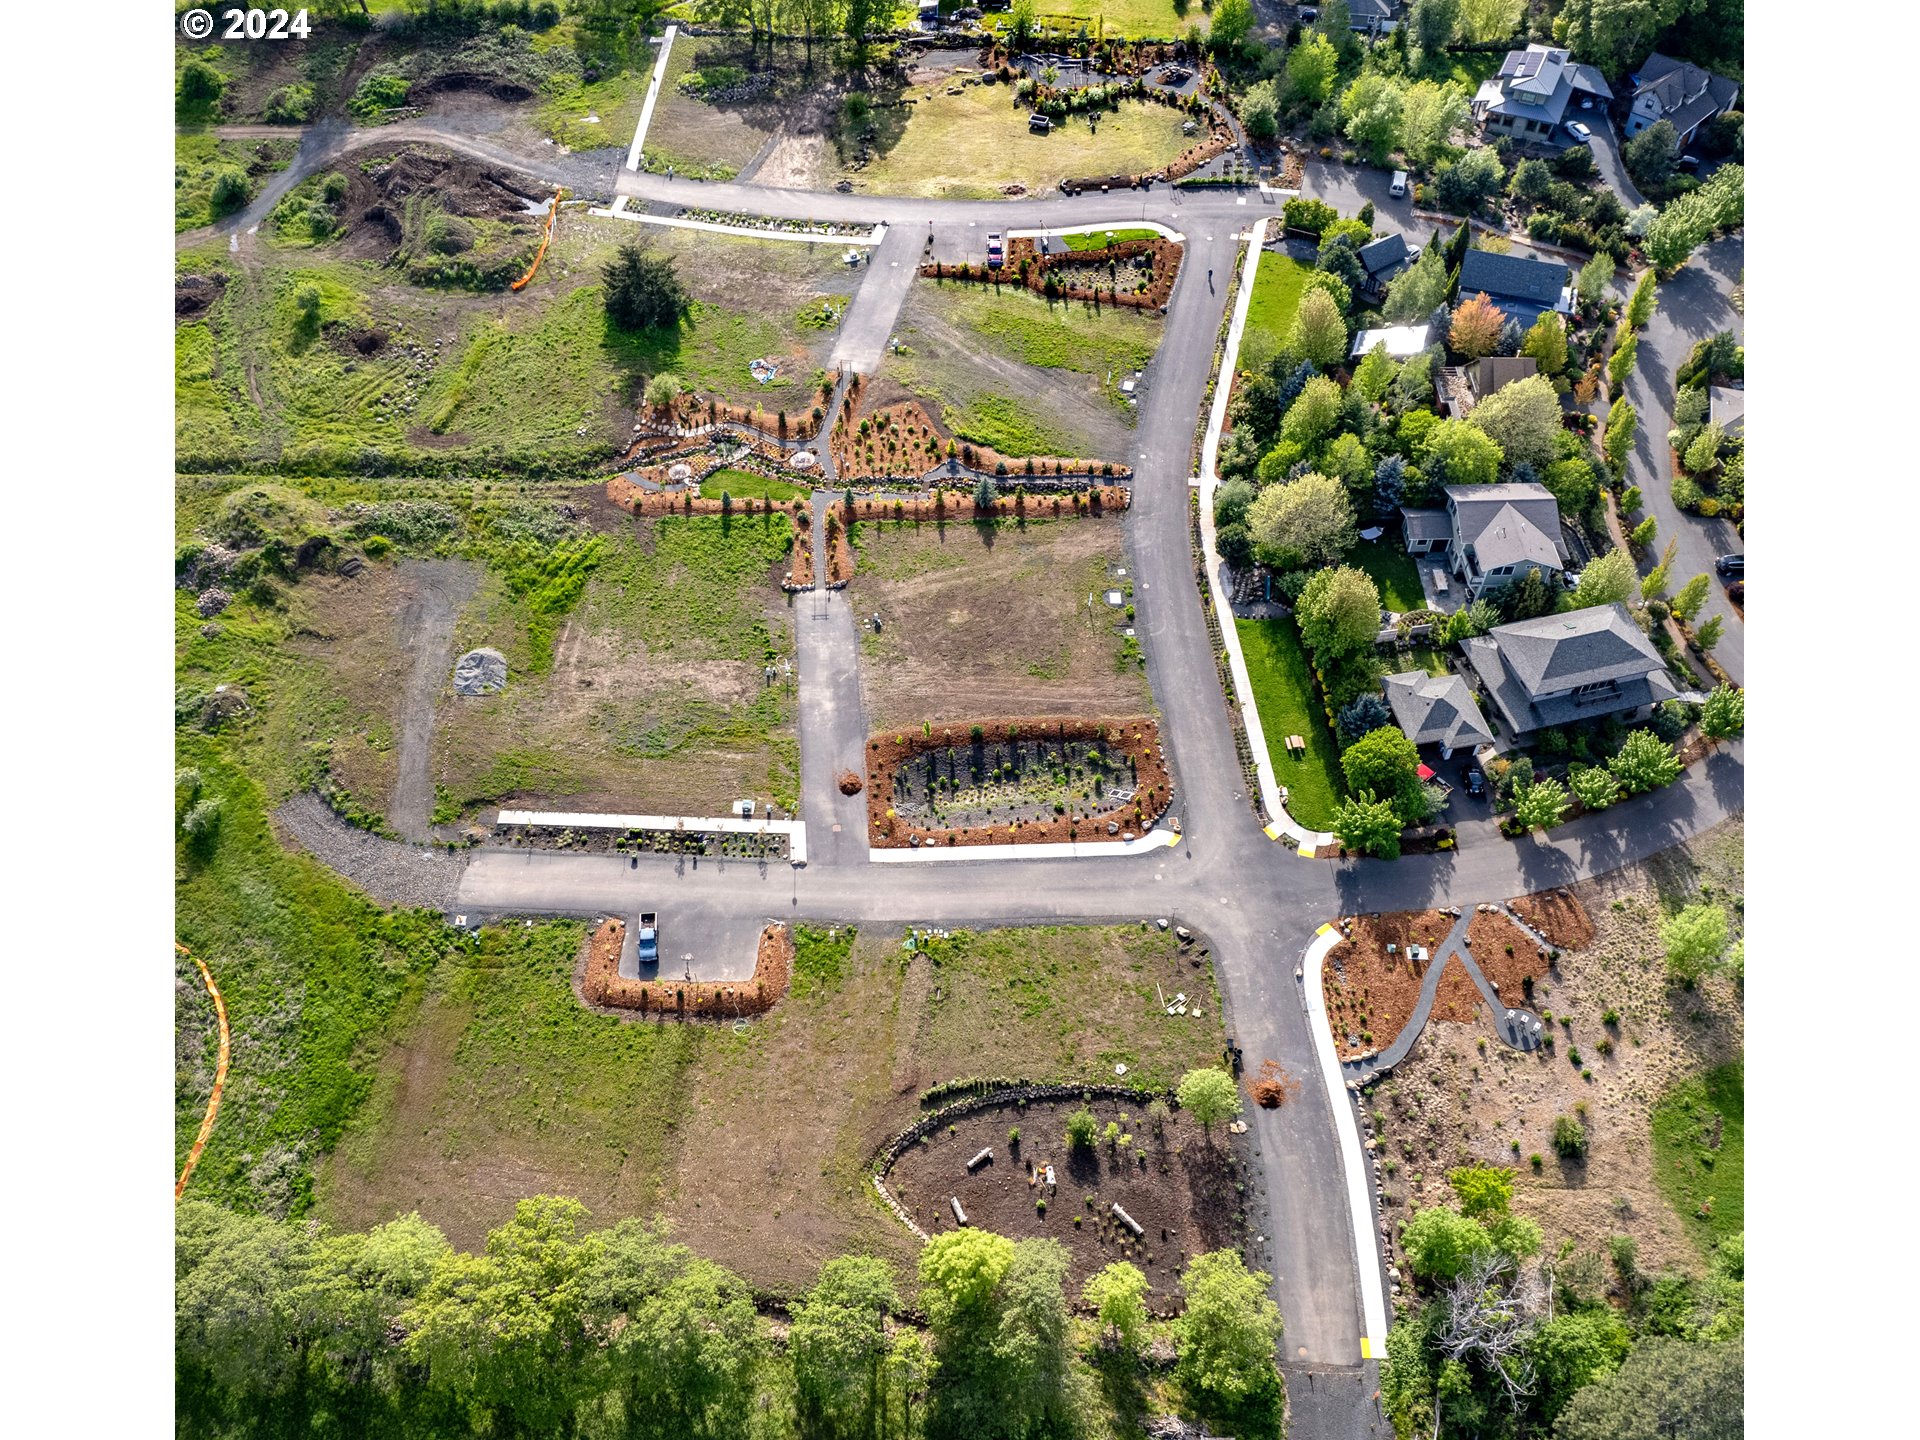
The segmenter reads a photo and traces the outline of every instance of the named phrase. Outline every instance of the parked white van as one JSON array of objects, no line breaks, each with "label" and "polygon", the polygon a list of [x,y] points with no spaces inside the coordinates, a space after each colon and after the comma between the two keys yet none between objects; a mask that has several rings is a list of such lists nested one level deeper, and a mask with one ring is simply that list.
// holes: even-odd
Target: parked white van
[{"label": "parked white van", "polygon": [[1390,194],[1395,198],[1403,198],[1407,195],[1409,178],[1407,172],[1398,170],[1394,172],[1390,186]]}]

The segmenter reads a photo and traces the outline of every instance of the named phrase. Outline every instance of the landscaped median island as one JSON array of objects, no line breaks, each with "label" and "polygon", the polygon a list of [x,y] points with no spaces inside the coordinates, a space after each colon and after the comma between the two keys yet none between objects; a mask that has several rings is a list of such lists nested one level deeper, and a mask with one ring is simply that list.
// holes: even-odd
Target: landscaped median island
[{"label": "landscaped median island", "polygon": [[867,747],[868,838],[875,848],[1124,841],[1139,838],[1153,828],[1172,801],[1172,784],[1153,718],[1102,721],[1050,716],[921,727],[873,737]]}]

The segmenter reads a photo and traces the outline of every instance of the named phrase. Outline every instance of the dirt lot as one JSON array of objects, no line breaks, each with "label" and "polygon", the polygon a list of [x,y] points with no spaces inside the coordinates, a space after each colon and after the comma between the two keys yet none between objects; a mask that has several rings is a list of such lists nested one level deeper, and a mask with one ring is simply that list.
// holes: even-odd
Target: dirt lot
[{"label": "dirt lot", "polygon": [[[1342,1058],[1388,1047],[1414,1011],[1429,966],[1439,960],[1438,949],[1455,920],[1439,909],[1356,917],[1350,937],[1329,951],[1323,970],[1323,986],[1329,1022]],[[1433,1015],[1465,1020],[1471,1014],[1479,996],[1461,967],[1452,963],[1436,994]],[[1406,959],[1409,944],[1425,946],[1430,957],[1419,964]]]},{"label": "dirt lot", "polygon": [[[1078,1101],[1037,1102],[974,1112],[908,1150],[889,1172],[888,1185],[929,1235],[958,1228],[948,1200],[958,1196],[970,1225],[1017,1239],[1046,1235],[1066,1245],[1072,1260],[1070,1287],[1074,1292],[1091,1273],[1118,1259],[1139,1265],[1153,1289],[1148,1302],[1157,1313],[1177,1310],[1179,1269],[1196,1253],[1239,1244],[1245,1239],[1245,1213],[1235,1185],[1246,1167],[1235,1138],[1217,1126],[1210,1143],[1196,1123],[1177,1114],[1157,1136],[1140,1105],[1098,1098],[1088,1106],[1103,1130],[1110,1121],[1120,1126],[1125,1145],[1101,1140],[1092,1151],[1070,1148],[1064,1139],[1067,1116],[1082,1107]],[[1109,1210],[1116,1202],[1144,1229],[1137,1239]],[[965,1163],[984,1147],[994,1150],[992,1161],[969,1173]],[[1014,1127],[1021,1136],[1016,1145],[1007,1138]]]},{"label": "dirt lot", "polygon": [[555,639],[550,669],[538,669],[518,608],[499,578],[491,576],[461,617],[455,636],[456,651],[489,644],[508,658],[510,682],[498,695],[453,698],[442,708],[434,751],[435,783],[459,810],[498,805],[696,815],[725,814],[734,800],[751,797],[791,812],[798,802],[798,752],[793,698],[783,686],[767,687],[763,668],[792,654],[792,615],[777,582],[785,563],[787,520],[777,516],[725,520],[705,518],[627,521],[610,535],[607,554]]},{"label": "dirt lot", "polygon": [[[668,1214],[680,1238],[770,1289],[800,1289],[828,1256],[859,1250],[889,1257],[909,1289],[917,1242],[873,1196],[867,1168],[876,1149],[921,1114],[917,1095],[934,1082],[988,1073],[1052,1082],[1110,1079],[1117,1062],[1146,1085],[1171,1085],[1184,1070],[1217,1059],[1224,1037],[1207,961],[1181,958],[1172,935],[1139,927],[1051,928],[955,935],[905,956],[898,932],[800,934],[791,993],[768,1017],[739,1029],[612,1018],[585,1010],[571,988],[583,941],[578,926],[509,933],[436,972],[421,1007],[386,1057],[374,1092],[319,1180],[321,1214],[332,1224],[362,1226],[417,1208],[463,1246],[477,1243],[527,1194],[576,1194],[603,1225],[627,1215]],[[1155,984],[1197,997],[1201,1013],[1168,1018],[1155,1000]]]},{"label": "dirt lot", "polygon": [[[1145,671],[1124,658],[1123,612],[1106,606],[1098,593],[1120,584],[1111,572],[1125,563],[1120,521],[1092,518],[997,526],[861,523],[855,532],[861,555],[849,595],[857,616],[881,615],[881,632],[863,631],[863,691],[869,721],[876,728],[926,721],[963,720],[982,714],[1131,714],[1152,708]],[[1088,592],[1097,592],[1091,617],[1087,607]]]},{"label": "dirt lot", "polygon": [[[1372,1092],[1369,1103],[1380,1125],[1389,1216],[1403,1223],[1413,1209],[1447,1199],[1446,1170],[1463,1163],[1504,1164],[1518,1171],[1513,1208],[1540,1223],[1549,1255],[1567,1238],[1586,1248],[1603,1247],[1608,1234],[1627,1233],[1637,1239],[1641,1271],[1700,1267],[1700,1255],[1654,1182],[1650,1113],[1675,1082],[1740,1056],[1744,1029],[1742,994],[1730,976],[1716,973],[1691,992],[1668,984],[1656,926],[1661,916],[1704,895],[1728,906],[1738,935],[1743,827],[1736,821],[1671,852],[1574,888],[1596,931],[1589,947],[1569,950],[1535,983],[1533,1003],[1547,1020],[1556,1043],[1526,1055],[1498,1044],[1484,1011],[1463,1022],[1434,1019],[1391,1079]],[[1591,1144],[1585,1161],[1561,1161],[1549,1141],[1553,1122],[1563,1114],[1582,1119]],[[1477,955],[1491,975],[1505,962],[1504,940]],[[1563,921],[1578,925],[1562,898]]]}]

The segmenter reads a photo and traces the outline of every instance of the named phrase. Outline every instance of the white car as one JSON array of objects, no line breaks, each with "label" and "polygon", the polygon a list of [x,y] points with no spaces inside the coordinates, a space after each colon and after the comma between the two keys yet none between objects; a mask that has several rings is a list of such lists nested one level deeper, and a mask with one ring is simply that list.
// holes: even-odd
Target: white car
[{"label": "white car", "polygon": [[1586,125],[1579,122],[1569,122],[1568,129],[1578,142],[1584,144],[1592,144],[1592,130]]}]

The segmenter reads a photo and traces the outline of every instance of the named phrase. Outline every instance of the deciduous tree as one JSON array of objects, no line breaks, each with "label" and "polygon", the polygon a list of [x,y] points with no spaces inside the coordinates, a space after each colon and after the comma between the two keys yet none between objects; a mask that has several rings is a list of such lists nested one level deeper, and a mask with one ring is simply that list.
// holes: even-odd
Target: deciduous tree
[{"label": "deciduous tree", "polygon": [[1340,419],[1343,397],[1340,387],[1332,380],[1322,375],[1315,375],[1308,379],[1295,400],[1287,407],[1281,428],[1281,436],[1306,449],[1316,446],[1334,430]]},{"label": "deciduous tree", "polygon": [[1389,725],[1372,730],[1353,743],[1341,756],[1341,764],[1351,792],[1366,791],[1390,801],[1403,825],[1419,824],[1426,819],[1430,807],[1418,773],[1420,762],[1416,746],[1397,727]]},{"label": "deciduous tree", "polygon": [[1503,386],[1473,407],[1468,421],[1496,442],[1509,467],[1517,465],[1546,466],[1555,457],[1561,429],[1562,408],[1558,393],[1546,375],[1536,374]]},{"label": "deciduous tree", "polygon": [[1603,454],[1616,474],[1624,473],[1626,463],[1631,454],[1637,423],[1637,410],[1622,396],[1613,402],[1607,417],[1603,449]]},{"label": "deciduous tree", "polygon": [[1469,114],[1468,96],[1456,83],[1423,80],[1409,87],[1402,96],[1401,147],[1411,163],[1424,167],[1432,165],[1452,150],[1452,136],[1467,125]]},{"label": "deciduous tree", "polygon": [[1499,445],[1482,429],[1468,420],[1446,419],[1433,426],[1422,445],[1421,458],[1423,467],[1443,483],[1460,485],[1493,483],[1497,478],[1503,457]]},{"label": "deciduous tree", "polygon": [[1376,585],[1366,573],[1350,566],[1316,571],[1303,590],[1295,611],[1305,643],[1325,665],[1328,661],[1370,650],[1381,623],[1380,599]]},{"label": "deciduous tree", "polygon": [[1374,71],[1364,71],[1347,89],[1340,99],[1344,130],[1348,138],[1376,164],[1381,164],[1399,144],[1404,95],[1402,87],[1390,77]]},{"label": "deciduous tree", "polygon": [[1363,791],[1344,800],[1336,808],[1329,828],[1344,848],[1386,859],[1397,859],[1400,853],[1401,822],[1390,800],[1377,800],[1371,791]]},{"label": "deciduous tree", "polygon": [[1330,98],[1338,66],[1338,54],[1323,33],[1310,30],[1287,56],[1286,67],[1285,96],[1291,102],[1320,105]]},{"label": "deciduous tree", "polygon": [[1637,589],[1638,577],[1630,554],[1623,550],[1613,549],[1596,558],[1583,570],[1572,594],[1571,604],[1574,609],[1628,601]]},{"label": "deciduous tree", "polygon": [[1313,472],[1300,478],[1265,488],[1248,512],[1247,525],[1259,551],[1277,563],[1292,566],[1316,566],[1331,563],[1356,542],[1355,516],[1342,482]]},{"label": "deciduous tree", "polygon": [[874,1433],[885,1411],[886,1323],[899,1304],[889,1265],[874,1256],[844,1256],[825,1262],[815,1285],[792,1309],[788,1343],[795,1381],[797,1406],[804,1432],[825,1435],[858,1435]]},{"label": "deciduous tree", "polygon": [[1609,358],[1607,371],[1609,386],[1615,394],[1620,393],[1632,371],[1637,360],[1638,332],[1628,331],[1619,341]]},{"label": "deciduous tree", "polygon": [[1467,359],[1476,359],[1492,354],[1497,346],[1505,317],[1485,293],[1481,292],[1460,302],[1454,310],[1449,331],[1449,341],[1452,349]]},{"label": "deciduous tree", "polygon": [[1433,1207],[1417,1211],[1402,1233],[1402,1247],[1414,1275],[1443,1282],[1451,1281],[1465,1271],[1475,1257],[1492,1254],[1495,1248],[1485,1228],[1477,1221],[1447,1207]]},{"label": "deciduous tree", "polygon": [[1625,323],[1636,331],[1646,329],[1658,305],[1657,277],[1653,271],[1647,271],[1642,274],[1630,297],[1625,310]]},{"label": "deciduous tree", "polygon": [[1326,368],[1336,365],[1347,359],[1348,333],[1347,324],[1333,298],[1323,290],[1310,288],[1301,296],[1287,344],[1288,351]]},{"label": "deciduous tree", "polygon": [[1513,804],[1515,825],[1524,830],[1551,828],[1561,820],[1568,802],[1567,790],[1559,781],[1549,777],[1537,780],[1523,787],[1516,787]]},{"label": "deciduous tree", "polygon": [[1548,311],[1542,313],[1524,335],[1519,354],[1534,358],[1541,373],[1549,377],[1557,377],[1565,370],[1569,356],[1564,321],[1556,312]]},{"label": "deciduous tree", "polygon": [[1116,1261],[1105,1266],[1086,1280],[1082,1294],[1083,1302],[1095,1311],[1096,1317],[1105,1328],[1105,1339],[1123,1353],[1135,1356],[1146,1342],[1148,1319],[1144,1298],[1149,1286],[1145,1276],[1136,1266],[1126,1261]]},{"label": "deciduous tree", "polygon": [[1429,246],[1417,261],[1390,281],[1382,317],[1394,322],[1422,321],[1445,302],[1448,282],[1447,268],[1437,246]]},{"label": "deciduous tree", "polygon": [[1648,730],[1635,730],[1629,734],[1621,748],[1609,761],[1609,768],[1629,794],[1637,794],[1667,785],[1679,776],[1682,766],[1672,747]]},{"label": "deciduous tree", "polygon": [[1353,388],[1370,401],[1377,403],[1384,399],[1390,389],[1399,369],[1398,365],[1387,355],[1385,346],[1383,342],[1374,344],[1356,368],[1352,380]]},{"label": "deciduous tree", "polygon": [[1675,616],[1684,622],[1691,622],[1704,604],[1707,597],[1710,582],[1707,574],[1703,572],[1690,579],[1672,598],[1670,609]]},{"label": "deciduous tree", "polygon": [[1618,779],[1607,768],[1599,766],[1574,766],[1569,773],[1569,783],[1573,795],[1587,811],[1603,810],[1618,798],[1620,788]]},{"label": "deciduous tree", "polygon": [[1210,1135],[1211,1124],[1226,1120],[1240,1113],[1242,1104],[1238,1088],[1230,1074],[1217,1068],[1203,1067],[1189,1071],[1181,1078],[1176,1093],[1181,1107],[1194,1117]]},{"label": "deciduous tree", "polygon": [[1726,951],[1729,941],[1729,922],[1725,911],[1714,903],[1700,902],[1688,906],[1659,924],[1660,935],[1670,973],[1686,984],[1696,983]]},{"label": "deciduous tree", "polygon": [[1709,693],[1702,705],[1699,723],[1700,732],[1709,739],[1717,741],[1739,735],[1744,730],[1744,691],[1731,685],[1722,685]]},{"label": "deciduous tree", "polygon": [[1186,1299],[1185,1312],[1174,1322],[1178,1345],[1175,1377],[1197,1410],[1208,1418],[1250,1421],[1249,1429],[1272,1417],[1262,1413],[1278,1405],[1281,1391],[1275,1366],[1275,1349],[1283,1329],[1280,1313],[1268,1293],[1273,1278],[1264,1272],[1248,1271],[1237,1251],[1221,1250],[1196,1256],[1182,1271],[1181,1283]]}]

